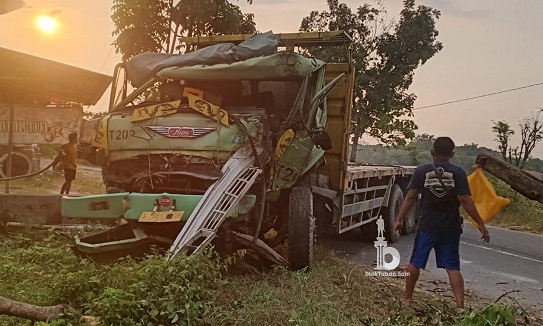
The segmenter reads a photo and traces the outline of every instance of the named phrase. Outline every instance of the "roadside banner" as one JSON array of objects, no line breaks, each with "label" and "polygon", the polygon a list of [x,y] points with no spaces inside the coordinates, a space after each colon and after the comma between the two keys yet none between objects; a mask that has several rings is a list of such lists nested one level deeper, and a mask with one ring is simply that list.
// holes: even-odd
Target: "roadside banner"
[{"label": "roadside banner", "polygon": [[[80,133],[81,122],[83,114],[83,110],[81,106],[59,107],[47,107],[31,105],[16,105],[14,110],[13,133],[13,144],[60,144],[68,142],[68,135],[73,132]],[[0,104],[0,143],[8,144],[9,124],[9,106],[4,104]]]}]

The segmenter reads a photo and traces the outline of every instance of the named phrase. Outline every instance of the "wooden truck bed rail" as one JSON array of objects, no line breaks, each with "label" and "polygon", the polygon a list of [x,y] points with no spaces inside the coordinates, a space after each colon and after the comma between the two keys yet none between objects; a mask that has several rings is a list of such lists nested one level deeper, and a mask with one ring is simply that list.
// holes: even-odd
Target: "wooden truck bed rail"
[{"label": "wooden truck bed rail", "polygon": [[406,166],[392,165],[388,166],[384,165],[376,165],[353,163],[348,163],[347,170],[345,179],[344,190],[352,189],[352,182],[359,179],[372,178],[376,178],[380,179],[384,177],[397,176],[406,177],[410,177],[416,167],[414,166]]},{"label": "wooden truck bed rail", "polygon": [[[283,33],[275,34],[279,39],[279,47],[292,47],[305,46],[342,45],[350,43],[352,40],[349,35],[342,31],[331,31],[329,32],[314,32],[292,33]],[[190,45],[207,46],[222,43],[239,43],[248,39],[255,34],[239,34],[237,35],[200,36],[196,37],[180,37],[178,41]]]}]

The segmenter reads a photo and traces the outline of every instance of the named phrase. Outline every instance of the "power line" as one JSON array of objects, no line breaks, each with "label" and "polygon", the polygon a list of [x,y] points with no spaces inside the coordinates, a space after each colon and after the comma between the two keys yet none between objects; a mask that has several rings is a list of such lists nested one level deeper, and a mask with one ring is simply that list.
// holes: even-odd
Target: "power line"
[{"label": "power line", "polygon": [[491,93],[486,94],[467,98],[452,101],[436,104],[425,106],[415,108],[412,110],[417,110],[434,107],[455,103],[486,97],[495,95],[514,91],[532,87],[536,86],[543,85],[543,81],[539,83],[533,84],[525,86],[509,89]]},{"label": "power line", "polygon": [[110,46],[110,48],[105,60],[104,61],[100,70],[100,72],[103,72],[103,70],[112,52],[113,46]]}]

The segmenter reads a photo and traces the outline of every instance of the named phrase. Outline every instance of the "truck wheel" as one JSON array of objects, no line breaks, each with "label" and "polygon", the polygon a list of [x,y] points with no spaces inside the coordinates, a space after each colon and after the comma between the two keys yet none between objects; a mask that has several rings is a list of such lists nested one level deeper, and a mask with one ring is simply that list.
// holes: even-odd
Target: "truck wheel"
[{"label": "truck wheel", "polygon": [[290,193],[289,208],[288,239],[288,258],[290,269],[295,271],[300,270],[305,268],[310,269],[312,261],[315,222],[313,215],[313,196],[309,187],[294,187]]},{"label": "truck wheel", "polygon": [[403,194],[401,189],[398,185],[394,184],[392,187],[390,197],[388,203],[388,207],[384,207],[383,217],[384,221],[385,231],[384,235],[386,240],[393,243],[398,241],[400,235],[394,231],[394,224],[399,211],[403,201]]},{"label": "truck wheel", "polygon": [[403,235],[407,235],[411,233],[416,230],[417,216],[417,211],[418,201],[414,203],[405,217],[402,228],[402,233]]}]

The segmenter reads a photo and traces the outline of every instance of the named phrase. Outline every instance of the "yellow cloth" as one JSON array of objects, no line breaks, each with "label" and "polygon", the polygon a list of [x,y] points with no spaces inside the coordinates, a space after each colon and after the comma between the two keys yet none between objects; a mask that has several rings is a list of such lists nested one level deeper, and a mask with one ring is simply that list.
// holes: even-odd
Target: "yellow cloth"
[{"label": "yellow cloth", "polygon": [[77,168],[77,145],[75,144],[68,143],[61,146],[61,158],[62,164],[65,169],[71,169],[76,170]]},{"label": "yellow cloth", "polygon": [[[482,219],[485,223],[489,221],[505,206],[509,205],[510,201],[509,199],[497,195],[495,190],[490,182],[484,174],[481,168],[477,168],[474,172],[468,176],[468,181],[474,203]],[[475,228],[478,228],[478,224],[472,219],[472,222]]]}]

